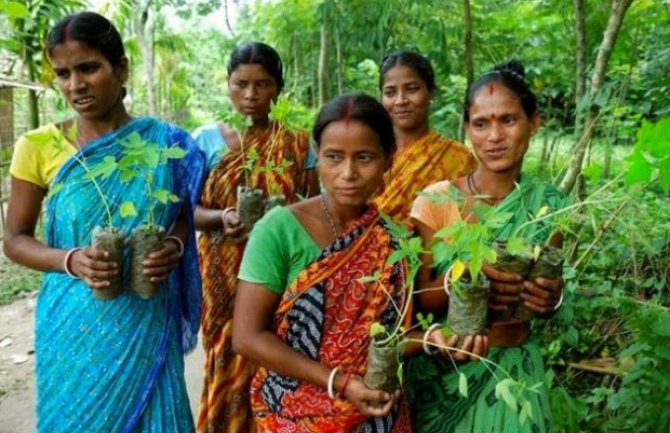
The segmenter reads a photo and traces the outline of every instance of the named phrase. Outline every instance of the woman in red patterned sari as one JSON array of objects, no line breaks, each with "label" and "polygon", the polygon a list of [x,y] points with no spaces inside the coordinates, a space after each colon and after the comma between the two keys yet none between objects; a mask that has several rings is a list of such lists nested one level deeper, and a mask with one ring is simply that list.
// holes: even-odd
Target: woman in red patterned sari
[{"label": "woman in red patterned sari", "polygon": [[[232,54],[228,66],[228,84],[231,100],[236,111],[250,119],[252,123],[244,132],[244,147],[240,144],[238,135],[227,126],[219,123],[200,128],[195,134],[196,141],[208,157],[209,172],[195,216],[196,228],[202,232],[199,241],[200,264],[203,281],[203,305],[202,332],[205,351],[204,386],[196,424],[200,433],[248,433],[252,431],[251,415],[248,392],[253,369],[246,359],[232,352],[232,312],[239,266],[245,246],[248,229],[240,222],[235,207],[237,200],[236,191],[245,181],[262,190],[265,196],[283,194],[288,204],[297,201],[300,197],[315,193],[318,185],[308,162],[308,134],[304,132],[292,133],[269,119],[270,105],[283,88],[282,63],[276,51],[268,45],[260,43],[249,43],[237,47]],[[283,170],[267,170],[266,167],[283,167]],[[249,162],[253,160],[253,169],[249,170]],[[254,158],[248,157],[252,151],[256,154]]]},{"label": "woman in red patterned sari", "polygon": [[[274,209],[254,226],[241,267],[234,316],[233,344],[235,351],[256,362],[259,367],[252,383],[252,405],[257,432],[410,432],[407,408],[399,392],[391,394],[367,388],[361,378],[365,372],[371,323],[392,324],[399,318],[391,299],[401,307],[404,303],[404,266],[401,262],[391,265],[386,263],[396,244],[370,198],[380,186],[394,148],[393,127],[388,114],[375,99],[361,93],[339,96],[322,108],[312,133],[317,146],[318,168],[324,190],[323,195],[283,208]],[[379,274],[379,279],[369,283],[362,282],[360,277]]]}]

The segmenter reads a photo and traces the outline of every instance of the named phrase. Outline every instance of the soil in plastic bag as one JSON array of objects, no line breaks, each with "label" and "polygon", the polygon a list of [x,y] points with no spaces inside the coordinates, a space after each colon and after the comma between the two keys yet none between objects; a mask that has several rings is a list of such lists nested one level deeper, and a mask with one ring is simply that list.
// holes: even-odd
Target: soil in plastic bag
[{"label": "soil in plastic bag", "polygon": [[400,354],[402,345],[396,344],[379,346],[373,342],[369,346],[366,372],[363,378],[364,384],[369,388],[375,390],[382,390],[389,393],[395,392],[400,386],[398,374],[400,363]]},{"label": "soil in plastic bag", "polygon": [[131,257],[130,287],[143,299],[148,299],[156,293],[160,289],[161,283],[152,283],[149,278],[143,274],[143,262],[150,253],[163,249],[165,233],[165,228],[158,226],[141,226],[134,229],[130,237]]},{"label": "soil in plastic bag", "polygon": [[109,252],[109,260],[117,264],[118,275],[110,281],[110,285],[105,289],[92,289],[94,298],[100,300],[112,300],[119,296],[123,289],[122,278],[123,273],[122,268],[124,244],[125,240],[122,231],[116,228],[105,228],[96,226],[91,233],[92,237],[92,247]]},{"label": "soil in plastic bag", "polygon": [[[531,257],[513,254],[506,250],[506,241],[495,241],[493,247],[497,256],[497,260],[493,267],[504,272],[511,273],[515,273],[523,277],[527,275],[533,263]],[[508,321],[512,319],[515,308],[516,307],[512,306],[506,311],[497,311],[491,312],[492,320],[495,321]]]},{"label": "soil in plastic bag", "polygon": [[265,210],[265,202],[262,190],[257,188],[251,188],[240,186],[237,191],[237,210],[239,218],[245,226],[247,231],[250,231],[255,223],[262,217]]},{"label": "soil in plastic bag", "polygon": [[458,336],[477,335],[481,334],[485,327],[487,319],[488,300],[490,292],[490,282],[487,277],[481,274],[476,283],[472,282],[469,276],[463,275],[459,281],[453,284],[449,298],[449,302],[447,318],[447,324]]},{"label": "soil in plastic bag", "polygon": [[[544,245],[538,258],[534,263],[528,274],[528,279],[533,280],[537,278],[545,278],[552,279],[561,278],[563,271],[564,257],[560,249],[550,245]],[[517,319],[526,321],[532,319],[536,314],[527,308],[521,303],[517,307],[516,311],[514,315]]]},{"label": "soil in plastic bag", "polygon": [[264,209],[265,213],[269,212],[272,208],[279,206],[283,206],[285,203],[286,199],[284,195],[273,195],[266,199],[264,205]]}]

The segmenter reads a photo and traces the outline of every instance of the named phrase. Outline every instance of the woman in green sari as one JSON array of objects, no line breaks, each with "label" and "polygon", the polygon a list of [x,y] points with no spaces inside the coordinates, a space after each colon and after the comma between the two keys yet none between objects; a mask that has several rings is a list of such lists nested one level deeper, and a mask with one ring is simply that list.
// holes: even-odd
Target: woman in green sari
[{"label": "woman in green sari", "polygon": [[[514,378],[530,386],[537,384],[537,392],[525,391],[524,396],[530,404],[531,417],[522,422],[519,414],[494,394],[498,380],[483,362],[469,362],[458,365],[458,372],[448,357],[427,354],[414,357],[408,365],[408,397],[416,432],[502,433],[541,433],[550,431],[551,417],[540,349],[531,336],[529,320],[509,319],[510,315],[505,313],[521,305],[537,316],[547,316],[557,309],[562,298],[563,279],[531,278],[524,275],[499,271],[488,265],[482,269],[491,282],[490,311],[486,332],[489,352],[488,358],[505,370]],[[532,137],[538,129],[540,121],[536,98],[525,79],[523,67],[514,61],[496,67],[472,84],[465,97],[464,127],[479,161],[478,169],[473,173],[450,182],[442,181],[429,186],[424,192],[450,195],[455,199],[437,204],[424,194],[416,199],[410,216],[425,244],[432,243],[435,232],[459,221],[475,222],[473,205],[483,202],[514,215],[492,240],[505,240],[536,215],[546,205],[551,212],[565,207],[567,200],[564,194],[551,185],[521,174],[522,163]],[[444,290],[425,290],[417,298],[419,309],[443,315],[448,308],[448,298]],[[533,224],[532,233],[525,236],[530,242],[561,246],[561,235],[552,235],[551,217]],[[430,258],[426,258],[419,277],[419,287],[428,288],[441,285],[443,276],[435,275]],[[468,377],[468,396],[463,398],[459,392],[459,371]],[[437,345],[443,338],[438,329],[427,337]]]}]

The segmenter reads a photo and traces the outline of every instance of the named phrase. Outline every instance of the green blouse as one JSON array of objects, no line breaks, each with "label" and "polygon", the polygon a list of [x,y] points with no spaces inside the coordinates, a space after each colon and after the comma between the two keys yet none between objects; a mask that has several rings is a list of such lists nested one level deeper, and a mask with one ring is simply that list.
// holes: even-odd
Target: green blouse
[{"label": "green blouse", "polygon": [[269,212],[259,221],[255,224],[246,247],[238,276],[240,280],[261,285],[273,293],[281,296],[284,291],[307,266],[319,257],[321,250],[290,210],[284,207],[276,207]]}]

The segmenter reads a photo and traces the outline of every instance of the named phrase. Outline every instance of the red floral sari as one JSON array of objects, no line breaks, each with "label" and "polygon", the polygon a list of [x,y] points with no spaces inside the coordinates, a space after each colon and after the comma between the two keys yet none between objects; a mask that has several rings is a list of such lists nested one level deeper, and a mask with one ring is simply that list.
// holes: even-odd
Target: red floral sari
[{"label": "red floral sari", "polygon": [[[232,314],[239,267],[246,244],[223,240],[218,232],[205,232],[199,238],[200,265],[203,282],[203,304],[202,333],[205,352],[204,385],[197,421],[198,431],[202,433],[249,433],[253,429],[248,390],[254,370],[247,360],[232,351]],[[300,194],[306,194],[308,179],[304,166],[308,153],[308,136],[304,133],[294,134],[274,123],[269,130],[247,138],[246,149],[231,149],[211,171],[205,184],[201,200],[202,205],[208,208],[222,209],[236,205],[236,188],[244,183],[244,166],[248,160],[248,153],[253,149],[259,155],[249,178],[249,184],[262,189],[266,195],[283,194],[288,204],[297,201]],[[285,166],[284,170],[262,170],[269,166],[280,167]]]},{"label": "red floral sari", "polygon": [[[376,207],[371,206],[348,233],[341,236],[321,253],[321,257],[301,272],[283,295],[275,317],[276,334],[293,349],[331,368],[338,367],[345,374],[363,375],[366,369],[367,349],[370,343],[369,330],[372,323],[377,322],[391,326],[398,318],[390,299],[401,307],[404,301],[404,270],[402,264],[388,265],[386,261],[396,246],[383,221],[379,219]],[[397,433],[410,431],[408,412],[405,403],[400,403],[387,417],[367,418],[346,400],[334,400],[329,398],[325,389],[260,368],[253,379],[251,392],[257,430],[261,433],[270,432],[344,432]],[[360,277],[380,274],[378,281],[362,283]]]}]

